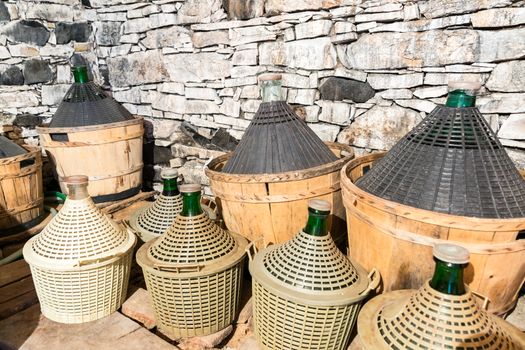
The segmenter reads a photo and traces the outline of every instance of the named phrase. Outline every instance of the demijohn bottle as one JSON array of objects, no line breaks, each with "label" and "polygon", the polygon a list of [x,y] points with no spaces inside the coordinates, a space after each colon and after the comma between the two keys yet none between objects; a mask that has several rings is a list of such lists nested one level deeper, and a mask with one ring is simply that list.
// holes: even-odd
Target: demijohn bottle
[{"label": "demijohn bottle", "polygon": [[433,250],[434,259],[436,263],[434,273],[432,278],[430,281],[430,286],[437,291],[445,294],[454,295],[462,295],[466,292],[463,278],[464,276],[464,270],[469,261],[469,251],[460,246],[449,244],[436,244]]},{"label": "demijohn bottle", "polygon": [[450,82],[449,85],[449,92],[447,98],[446,105],[447,107],[458,108],[474,107],[476,100],[476,93],[480,87],[479,83],[473,82]]},{"label": "demijohn bottle", "polygon": [[73,74],[75,83],[85,83],[89,82],[87,70],[87,67],[84,65],[80,66],[77,66],[73,67]]},{"label": "demijohn bottle", "polygon": [[180,215],[187,217],[196,216],[202,213],[203,211],[201,207],[200,201],[201,193],[201,186],[197,184],[185,184],[180,186],[180,191],[182,195],[183,199],[183,206]]}]

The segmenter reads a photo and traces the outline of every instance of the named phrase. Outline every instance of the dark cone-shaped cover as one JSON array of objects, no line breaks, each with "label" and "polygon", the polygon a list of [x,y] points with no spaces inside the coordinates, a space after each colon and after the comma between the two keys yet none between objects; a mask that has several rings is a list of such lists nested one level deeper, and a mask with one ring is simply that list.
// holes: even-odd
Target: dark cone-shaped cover
[{"label": "dark cone-shaped cover", "polygon": [[49,127],[79,127],[120,122],[134,118],[125,108],[111,97],[106,94],[99,86],[92,82],[85,83],[74,83],[70,88],[66,94],[53,117]]},{"label": "dark cone-shaped cover", "polygon": [[27,151],[22,147],[11,140],[5,137],[0,135],[0,158],[6,158],[16,156],[27,153]]},{"label": "dark cone-shaped cover", "polygon": [[359,316],[358,323],[358,331],[364,349],[368,350],[405,349],[438,349],[507,350],[522,349],[509,333],[513,327],[480,309],[470,291],[463,295],[449,295],[435,291],[428,282],[417,291],[410,290],[396,291],[377,296],[365,305]]},{"label": "dark cone-shaped cover", "polygon": [[403,138],[356,183],[358,187],[377,196],[413,207],[456,215],[485,218],[510,218],[525,217],[525,182],[493,132],[477,108],[453,108],[439,105],[418,125]]},{"label": "dark cone-shaped cover", "polygon": [[337,158],[308,125],[295,114],[287,103],[283,101],[263,102],[246,130],[242,139],[222,170],[223,172],[237,174],[270,174],[305,169],[322,165],[337,160]]}]

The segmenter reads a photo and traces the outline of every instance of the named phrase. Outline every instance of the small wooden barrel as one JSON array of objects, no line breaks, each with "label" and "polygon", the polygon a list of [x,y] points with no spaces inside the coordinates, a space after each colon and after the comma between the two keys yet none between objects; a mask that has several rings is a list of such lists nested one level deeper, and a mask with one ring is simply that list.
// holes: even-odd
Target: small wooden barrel
[{"label": "small wooden barrel", "polygon": [[340,182],[340,168],[353,157],[353,151],[351,147],[335,143],[326,143],[339,159],[330,163],[309,169],[273,174],[255,174],[251,175],[222,173],[221,169],[232,154],[226,154],[211,161],[205,171],[210,179],[212,191],[216,197],[217,202],[228,230],[242,235],[255,243],[260,248],[273,243],[282,243],[292,238],[305,225],[307,218],[308,199],[317,198],[326,200],[332,204],[332,236],[336,242],[346,235],[345,215],[341,197]]},{"label": "small wooden barrel", "polygon": [[137,194],[140,190],[142,182],[142,170],[143,166],[142,153],[143,121],[141,117],[126,121],[108,124],[81,127],[59,128],[37,127],[41,143],[54,164],[62,192],[67,193],[67,187],[62,179],[68,176],[81,174],[89,176],[88,192],[95,202],[104,202],[120,200]]},{"label": "small wooden barrel", "polygon": [[377,267],[383,279],[383,287],[385,291],[401,289],[417,289],[432,275],[434,267],[432,252],[433,246],[438,243],[448,242],[460,245],[468,249],[471,255],[470,264],[467,268],[465,279],[473,292],[489,299],[489,311],[503,316],[515,305],[519,291],[525,280],[525,239],[519,239],[520,232],[525,231],[525,218],[505,219],[486,219],[451,215],[410,207],[375,196],[359,188],[353,183],[372,167],[374,161],[382,157],[385,153],[377,153],[353,160],[344,167],[341,173],[343,199],[347,215],[349,246],[349,254],[366,269]]},{"label": "small wooden barrel", "polygon": [[28,151],[28,153],[16,156],[0,159],[0,230],[7,230],[18,226],[23,227],[33,226],[41,219],[44,212],[43,205],[42,164],[41,152],[40,148],[34,147],[24,146]]}]

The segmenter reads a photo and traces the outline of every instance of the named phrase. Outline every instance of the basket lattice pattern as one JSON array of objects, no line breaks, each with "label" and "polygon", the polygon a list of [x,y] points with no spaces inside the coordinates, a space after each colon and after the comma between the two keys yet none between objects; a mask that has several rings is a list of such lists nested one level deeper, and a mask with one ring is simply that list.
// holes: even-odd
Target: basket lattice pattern
[{"label": "basket lattice pattern", "polygon": [[332,307],[322,307],[296,303],[281,297],[271,292],[253,278],[254,314],[254,325],[258,342],[266,349],[286,350],[293,349],[324,349],[328,350],[339,349],[346,349],[346,344],[351,330],[354,326],[361,303]]},{"label": "basket lattice pattern", "polygon": [[394,315],[383,308],[379,312],[376,319],[377,327],[376,335],[382,337],[390,349],[405,350],[434,349],[450,349],[479,350],[484,349],[493,350],[516,349],[510,337],[498,324],[491,320],[491,316],[479,308],[471,293],[458,296],[447,295],[436,291],[427,283],[412,295],[399,312]]},{"label": "basket lattice pattern", "polygon": [[148,253],[153,259],[166,264],[191,264],[204,263],[218,259],[227,255],[234,250],[236,243],[233,237],[210,220],[207,214],[203,213],[194,217],[186,217],[179,215],[176,217],[172,225],[151,247]]},{"label": "basket lattice pattern", "polygon": [[120,122],[134,118],[124,107],[111,97],[107,95],[99,86],[92,82],[85,83],[74,83],[67,92],[54,115],[49,127],[77,127]]},{"label": "basket lattice pattern", "polygon": [[35,239],[32,245],[32,249],[38,256],[52,260],[72,260],[93,258],[98,256],[111,255],[115,248],[122,246],[129,240],[128,233],[121,229],[95,206],[91,198],[82,200],[67,200],[62,209]]},{"label": "basket lattice pattern", "polygon": [[297,116],[285,101],[274,101],[262,103],[247,129],[242,139],[225,165],[222,171],[226,173],[239,174],[271,174],[310,168],[336,161],[337,157],[331,151],[304,121]]},{"label": "basket lattice pattern", "polygon": [[279,249],[275,249],[267,253],[263,260],[264,266],[269,273],[279,280],[291,286],[295,286],[301,289],[316,291],[332,291],[346,288],[356,283],[360,277],[354,267],[346,257],[340,253],[333,240],[329,235],[315,238],[301,231],[295,238],[281,245]]},{"label": "basket lattice pattern", "polygon": [[362,177],[355,183],[358,187],[377,196],[413,207],[456,215],[487,218],[502,218],[525,217],[525,182],[486,121],[476,108],[452,108],[438,105],[433,112],[402,139]]},{"label": "basket lattice pattern", "polygon": [[153,303],[157,323],[161,331],[172,337],[187,337],[200,336],[216,332],[226,327],[232,323],[236,315],[238,309],[243,269],[243,260],[230,268],[213,274],[188,278],[181,276],[170,276],[153,269],[144,270],[145,281]]},{"label": "basket lattice pattern", "polygon": [[165,196],[161,194],[155,201],[154,203],[143,210],[140,210],[137,215],[130,218],[130,224],[132,228],[151,237],[159,236],[165,232],[172,224],[175,219],[177,214],[182,210],[182,195],[172,196]]},{"label": "basket lattice pattern", "polygon": [[132,249],[126,254],[116,261],[110,261],[102,266],[86,270],[70,271],[55,271],[34,266],[30,266],[42,313],[48,318],[54,321],[64,323],[80,323],[92,321],[109,315],[117,310],[126,298],[131,263]]}]

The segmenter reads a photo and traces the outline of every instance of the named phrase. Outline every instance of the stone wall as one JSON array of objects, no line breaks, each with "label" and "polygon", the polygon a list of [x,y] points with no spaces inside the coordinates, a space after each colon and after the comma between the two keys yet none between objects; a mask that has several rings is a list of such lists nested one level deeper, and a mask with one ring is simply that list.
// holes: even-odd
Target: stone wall
[{"label": "stone wall", "polygon": [[[201,170],[205,161],[222,149],[209,140],[221,128],[238,140],[260,104],[257,76],[265,72],[282,72],[287,100],[321,138],[353,145],[358,154],[389,148],[438,104],[445,101],[447,81],[464,79],[481,81],[482,85],[478,105],[518,165],[525,169],[525,15],[524,0],[436,0],[418,1],[396,0],[155,0],[151,1],[129,0],[10,0],[0,2],[0,107],[3,123],[13,122],[18,125],[27,141],[36,143],[34,125],[48,121],[72,80],[70,60],[79,55],[89,62],[95,80],[106,88],[133,113],[144,117],[152,127],[155,163],[176,166],[190,180],[206,182]],[[190,123],[200,135],[196,144],[180,128],[182,122]],[[202,148],[209,141],[212,149]]]}]

